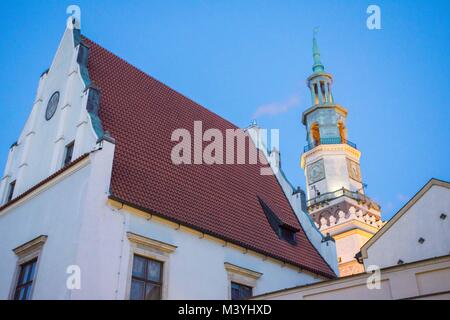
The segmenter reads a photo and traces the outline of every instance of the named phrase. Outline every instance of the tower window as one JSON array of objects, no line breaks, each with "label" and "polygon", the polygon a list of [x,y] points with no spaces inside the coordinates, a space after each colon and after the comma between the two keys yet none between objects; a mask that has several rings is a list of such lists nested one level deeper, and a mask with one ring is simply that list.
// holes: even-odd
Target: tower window
[{"label": "tower window", "polygon": [[64,166],[68,165],[72,160],[73,153],[74,147],[74,141],[73,141],[67,145],[65,149],[65,153],[63,165]]},{"label": "tower window", "polygon": [[331,92],[330,87],[330,83],[327,83],[328,93],[328,98],[329,102],[333,103],[332,95]]},{"label": "tower window", "polygon": [[319,102],[318,96],[319,96],[318,86],[317,83],[314,83],[314,94],[315,104],[317,105]]},{"label": "tower window", "polygon": [[15,184],[16,186],[16,182],[15,180],[13,181],[9,184],[8,194],[7,195],[6,202],[8,202],[12,200],[14,194]]},{"label": "tower window", "polygon": [[325,102],[326,100],[325,85],[323,81],[320,81],[320,85],[322,97],[322,102]]},{"label": "tower window", "polygon": [[320,144],[320,131],[319,126],[316,121],[315,123],[312,124],[311,129],[311,142],[316,146]]}]

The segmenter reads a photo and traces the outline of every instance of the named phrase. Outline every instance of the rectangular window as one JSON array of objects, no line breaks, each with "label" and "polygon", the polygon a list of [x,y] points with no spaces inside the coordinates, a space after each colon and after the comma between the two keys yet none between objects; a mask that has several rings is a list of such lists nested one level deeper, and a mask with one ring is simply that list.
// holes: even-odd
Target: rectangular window
[{"label": "rectangular window", "polygon": [[73,141],[67,145],[65,149],[65,153],[63,166],[65,166],[69,164],[72,160],[73,153],[74,147],[74,141]]},{"label": "rectangular window", "polygon": [[12,181],[9,185],[8,194],[7,193],[6,203],[7,203],[12,200],[14,194],[15,184],[16,186],[16,181]]},{"label": "rectangular window", "polygon": [[282,239],[292,244],[296,244],[295,236],[295,232],[281,226],[279,230],[281,239]]},{"label": "rectangular window", "polygon": [[130,299],[133,300],[161,300],[162,284],[162,275],[163,263],[155,260],[136,255],[134,255],[133,262],[132,277]]},{"label": "rectangular window", "polygon": [[248,286],[243,285],[235,282],[231,282],[231,299],[234,300],[243,300],[251,297],[252,295],[253,288]]},{"label": "rectangular window", "polygon": [[31,300],[31,294],[36,268],[37,258],[20,265],[20,270],[18,279],[17,284],[14,295],[14,300]]}]

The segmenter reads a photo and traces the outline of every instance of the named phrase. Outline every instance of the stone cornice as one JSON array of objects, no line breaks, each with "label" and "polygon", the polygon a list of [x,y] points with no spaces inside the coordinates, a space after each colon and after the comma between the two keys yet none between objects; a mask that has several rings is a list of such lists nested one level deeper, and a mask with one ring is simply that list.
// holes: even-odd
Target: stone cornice
[{"label": "stone cornice", "polygon": [[237,274],[250,278],[257,280],[258,279],[263,275],[262,273],[245,268],[237,266],[233,264],[226,262],[224,264],[225,269],[230,273]]},{"label": "stone cornice", "polygon": [[132,233],[133,232],[127,232],[127,236],[130,241],[134,243],[143,245],[150,248],[167,253],[173,253],[177,248],[177,246],[176,246],[156,240]]},{"label": "stone cornice", "polygon": [[342,151],[349,154],[353,156],[359,161],[361,154],[361,153],[358,149],[354,148],[347,144],[321,144],[306,152],[302,154],[301,159],[301,168],[304,169],[306,164],[306,158],[311,157],[318,154],[322,152]]},{"label": "stone cornice", "polygon": [[47,239],[47,235],[42,235],[38,237],[12,250],[17,255],[24,255],[32,251],[39,250],[45,243]]},{"label": "stone cornice", "polygon": [[319,105],[315,105],[309,108],[303,112],[302,117],[302,121],[303,125],[306,125],[306,117],[311,113],[317,110],[322,109],[336,109],[338,113],[340,113],[345,117],[346,117],[348,113],[347,109],[342,106],[338,104],[321,104]]}]

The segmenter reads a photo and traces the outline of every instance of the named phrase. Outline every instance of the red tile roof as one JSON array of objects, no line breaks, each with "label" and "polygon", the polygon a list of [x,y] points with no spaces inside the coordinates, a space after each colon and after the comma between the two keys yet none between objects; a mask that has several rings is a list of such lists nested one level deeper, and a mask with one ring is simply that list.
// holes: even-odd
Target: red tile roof
[{"label": "red tile roof", "polygon": [[[171,160],[171,151],[176,142],[171,142],[171,133],[178,128],[185,128],[192,132],[194,121],[203,121],[203,130],[216,127],[222,131],[238,127],[149,76],[90,40],[83,37],[84,42],[90,47],[88,69],[92,82],[101,90],[101,101],[99,115],[105,130],[110,132],[116,143],[111,185],[111,197],[133,206],[263,254],[327,277],[335,277],[334,273],[307,238],[275,176],[264,176],[260,174],[261,165],[174,165]],[[297,245],[293,245],[279,238],[272,229],[258,200],[258,196],[271,208],[284,223],[301,230],[296,234]]]}]

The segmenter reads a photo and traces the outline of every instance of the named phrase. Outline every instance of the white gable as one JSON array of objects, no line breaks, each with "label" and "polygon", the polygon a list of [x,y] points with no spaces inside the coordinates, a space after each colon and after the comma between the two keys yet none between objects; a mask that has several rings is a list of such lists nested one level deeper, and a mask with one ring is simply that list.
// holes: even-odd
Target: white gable
[{"label": "white gable", "polygon": [[[68,27],[65,31],[49,70],[43,73],[40,78],[36,96],[30,115],[16,143],[11,148],[4,174],[0,183],[0,204],[6,203],[6,196],[11,182],[16,181],[14,192],[14,197],[25,191],[63,166],[63,161],[66,145],[75,140],[73,159],[93,149],[99,137],[94,133],[89,113],[85,110],[90,90],[86,90],[89,84],[82,76],[82,72],[79,62],[79,51],[84,49],[79,44],[79,30]],[[45,115],[49,100],[55,92],[59,92],[59,100],[56,111],[51,119],[47,120]]]},{"label": "white gable", "polygon": [[376,265],[383,267],[393,266],[398,264],[399,260],[408,263],[450,254],[450,191],[449,184],[442,181],[432,180],[430,186],[425,186],[426,190],[421,190],[406,206],[404,212],[400,211],[385,227],[385,230],[381,229],[379,237],[376,234],[367,247],[367,257],[364,261],[365,266]]}]

